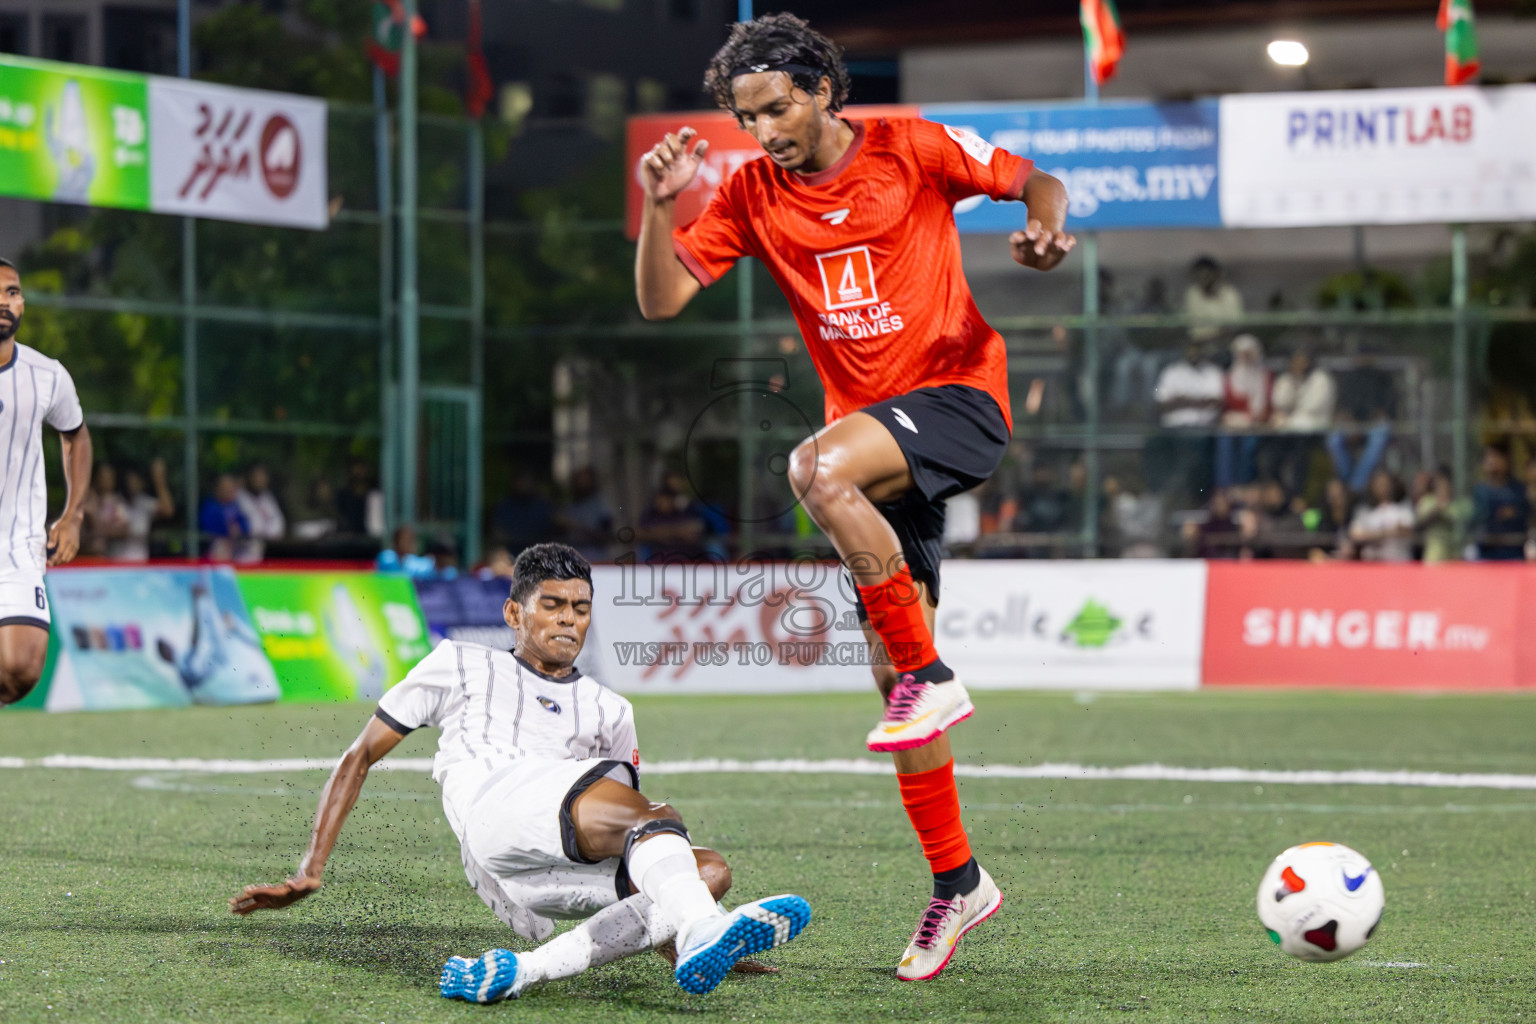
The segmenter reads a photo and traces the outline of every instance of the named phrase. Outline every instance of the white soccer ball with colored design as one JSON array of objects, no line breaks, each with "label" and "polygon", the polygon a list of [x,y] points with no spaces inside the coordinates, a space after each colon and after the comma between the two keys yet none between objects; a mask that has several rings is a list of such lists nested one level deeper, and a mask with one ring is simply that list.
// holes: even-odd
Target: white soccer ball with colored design
[{"label": "white soccer ball with colored design", "polygon": [[1302,960],[1329,961],[1344,958],[1364,946],[1379,924],[1384,906],[1384,889],[1379,875],[1367,858],[1349,847],[1329,842],[1310,842],[1287,849],[1275,858],[1260,883],[1257,900],[1258,915],[1270,938],[1285,952]]}]

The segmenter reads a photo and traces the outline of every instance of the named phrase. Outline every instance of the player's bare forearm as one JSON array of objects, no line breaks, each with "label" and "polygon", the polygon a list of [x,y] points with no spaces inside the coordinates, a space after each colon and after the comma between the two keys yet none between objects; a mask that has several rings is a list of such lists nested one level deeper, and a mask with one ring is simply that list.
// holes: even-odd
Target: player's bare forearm
[{"label": "player's bare forearm", "polygon": [[1026,180],[1021,199],[1027,208],[1026,230],[1014,232],[1009,238],[1012,258],[1022,265],[1040,270],[1049,270],[1058,265],[1075,246],[1075,238],[1064,230],[1068,209],[1068,195],[1065,187],[1059,179],[1035,169]]},{"label": "player's bare forearm", "polygon": [[93,455],[93,446],[88,428],[82,424],[78,430],[60,435],[66,494],[65,506],[58,519],[50,525],[47,539],[49,566],[68,563],[78,554],[80,529],[83,518],[85,501],[88,497]]},{"label": "player's bare forearm", "polygon": [[282,883],[246,886],[239,895],[230,899],[231,912],[243,915],[259,909],[280,909],[306,897],[321,888],[323,871],[346,820],[355,805],[371,766],[397,744],[402,736],[374,717],[341,758],[322,791],[308,848],[294,875]]},{"label": "player's bare forearm", "polygon": [[642,314],[648,320],[669,319],[678,315],[700,289],[698,282],[683,264],[673,247],[672,238],[675,200],[671,199],[657,200],[646,197],[636,258],[636,281],[637,297]]}]

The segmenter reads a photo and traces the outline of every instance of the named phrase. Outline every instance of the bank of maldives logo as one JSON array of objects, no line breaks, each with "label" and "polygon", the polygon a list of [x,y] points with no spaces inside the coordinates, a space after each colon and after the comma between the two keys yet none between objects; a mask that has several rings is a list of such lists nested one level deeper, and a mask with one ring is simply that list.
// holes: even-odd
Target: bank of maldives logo
[{"label": "bank of maldives logo", "polygon": [[816,256],[824,289],[824,308],[829,311],[872,304],[879,301],[870,254],[867,246],[858,246]]}]

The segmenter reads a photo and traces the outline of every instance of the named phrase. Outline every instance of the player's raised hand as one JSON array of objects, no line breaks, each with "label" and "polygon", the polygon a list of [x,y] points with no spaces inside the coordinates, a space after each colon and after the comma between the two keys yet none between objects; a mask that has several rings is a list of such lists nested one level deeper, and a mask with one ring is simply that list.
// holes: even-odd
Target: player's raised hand
[{"label": "player's raised hand", "polygon": [[1075,237],[1063,231],[1053,231],[1044,227],[1040,220],[1032,218],[1027,221],[1026,230],[1013,232],[1010,236],[1009,243],[1012,258],[1021,265],[1044,271],[1056,267],[1075,246]]},{"label": "player's raised hand", "polygon": [[698,134],[691,127],[685,127],[677,134],[670,133],[642,158],[642,183],[648,197],[659,202],[673,198],[687,188],[693,181],[708,149],[708,142],[700,138],[690,149],[689,144]]},{"label": "player's raised hand", "polygon": [[291,905],[319,890],[323,883],[317,878],[294,876],[280,883],[272,884],[257,884],[245,886],[240,895],[230,898],[229,903],[232,913],[243,916],[260,909],[280,909]]},{"label": "player's raised hand", "polygon": [[65,564],[71,561],[79,551],[80,541],[81,519],[76,516],[64,516],[49,526],[46,543],[47,563],[50,567]]}]

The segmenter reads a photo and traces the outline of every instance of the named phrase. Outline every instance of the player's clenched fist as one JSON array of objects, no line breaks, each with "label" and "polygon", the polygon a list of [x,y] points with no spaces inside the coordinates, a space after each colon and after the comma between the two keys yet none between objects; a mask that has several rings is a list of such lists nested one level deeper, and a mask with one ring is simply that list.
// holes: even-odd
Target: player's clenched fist
[{"label": "player's clenched fist", "polygon": [[295,876],[281,883],[264,885],[260,884],[245,886],[240,895],[230,899],[229,903],[232,913],[244,915],[258,909],[279,909],[293,904],[319,890],[322,886],[321,879]]},{"label": "player's clenched fist", "polygon": [[708,141],[700,139],[690,149],[688,144],[697,136],[696,130],[685,126],[678,134],[669,133],[642,158],[643,173],[642,180],[647,196],[656,201],[672,199],[688,187],[694,179],[708,149]]},{"label": "player's clenched fist", "polygon": [[1041,270],[1050,270],[1062,261],[1075,245],[1075,237],[1063,231],[1052,231],[1044,227],[1040,220],[1031,218],[1028,222],[1025,230],[1013,232],[1009,239],[1012,258],[1021,265]]}]

